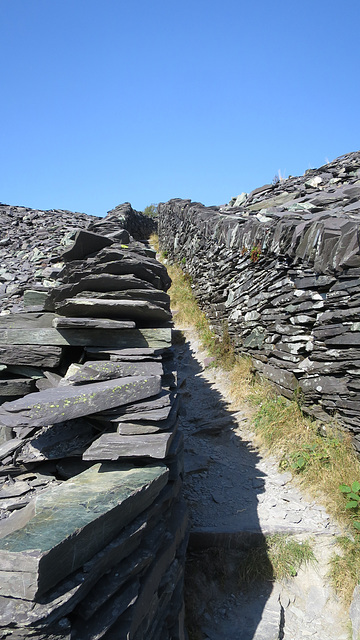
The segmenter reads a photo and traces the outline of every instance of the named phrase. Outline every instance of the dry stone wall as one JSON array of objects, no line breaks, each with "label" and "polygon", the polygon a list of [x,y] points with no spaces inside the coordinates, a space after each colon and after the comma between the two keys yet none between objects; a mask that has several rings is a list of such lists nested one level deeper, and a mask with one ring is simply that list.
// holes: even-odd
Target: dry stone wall
[{"label": "dry stone wall", "polygon": [[310,170],[302,176],[263,186],[249,194],[243,193],[225,207],[208,207],[186,200],[175,199],[159,205],[159,233],[161,246],[170,259],[178,261],[191,276],[195,294],[220,338],[226,326],[238,352],[251,355],[256,369],[273,382],[282,394],[292,397],[295,391],[307,412],[327,422],[335,420],[354,435],[354,444],[360,449],[360,261],[359,236],[360,208],[360,151],[342,157],[318,169]]},{"label": "dry stone wall", "polygon": [[[17,235],[10,229],[2,262],[4,284],[0,322],[0,637],[12,640],[31,638],[38,640],[112,640],[184,640],[183,577],[189,518],[181,493],[183,470],[183,440],[177,426],[178,408],[177,379],[172,352],[171,317],[167,290],[171,282],[164,267],[157,262],[149,246],[134,239],[131,232],[144,239],[154,227],[126,203],[102,219],[62,212],[44,212],[2,207],[3,220],[16,219],[16,228],[32,227],[17,246]],[[63,220],[73,226],[80,219],[80,228],[66,231],[71,244],[54,239],[53,230],[60,234]],[[46,236],[46,224],[37,244],[32,223],[39,219],[53,225]]]}]

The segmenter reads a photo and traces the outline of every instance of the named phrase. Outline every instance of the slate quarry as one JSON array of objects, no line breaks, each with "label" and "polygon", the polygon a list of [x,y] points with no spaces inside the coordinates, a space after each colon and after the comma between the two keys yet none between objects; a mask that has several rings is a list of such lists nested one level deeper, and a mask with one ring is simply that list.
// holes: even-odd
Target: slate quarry
[{"label": "slate quarry", "polygon": [[159,205],[159,233],[161,248],[167,251],[169,258],[177,260],[191,276],[194,292],[220,339],[226,327],[238,353],[250,354],[257,370],[274,383],[283,396],[292,397],[296,393],[305,411],[326,423],[334,423],[352,433],[355,446],[360,450],[360,258],[359,235],[360,211],[360,152],[352,152],[319,168],[306,171],[303,176],[293,177],[260,187],[249,194],[243,193],[223,207],[208,207],[186,200],[175,199]]},{"label": "slate quarry", "polygon": [[146,241],[155,224],[124,203],[102,219],[68,212],[44,212],[0,205],[0,217],[6,232],[1,242],[0,299],[0,637],[18,640],[23,638],[69,640],[121,639],[148,640],[184,640],[183,577],[188,531],[188,510],[181,496],[183,469],[183,439],[178,427],[177,379],[172,352],[172,327],[168,293],[170,281],[165,268],[157,262]]}]

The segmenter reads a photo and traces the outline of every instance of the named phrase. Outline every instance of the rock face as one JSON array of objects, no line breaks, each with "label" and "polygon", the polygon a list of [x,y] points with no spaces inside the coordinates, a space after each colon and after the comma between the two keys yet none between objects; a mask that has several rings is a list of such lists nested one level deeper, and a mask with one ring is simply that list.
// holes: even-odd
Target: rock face
[{"label": "rock face", "polygon": [[[15,232],[8,235],[2,277],[17,287],[4,286],[0,319],[0,636],[15,640],[23,638],[64,640],[120,637],[137,640],[184,640],[183,578],[188,529],[187,507],[181,498],[183,442],[176,425],[179,406],[172,348],[168,288],[171,280],[149,246],[133,239],[131,232],[144,239],[154,225],[126,204],[99,221],[79,213],[80,229],[68,231],[74,242],[60,252],[51,231],[59,232],[63,221],[71,222],[67,212],[35,212],[21,208],[3,208],[4,224],[15,217],[17,233],[22,233],[25,223],[33,230],[23,237],[24,248],[17,251]],[[35,240],[33,220],[44,219],[43,245]],[[25,248],[35,263],[43,250],[34,270],[24,257]]]},{"label": "rock face", "polygon": [[186,265],[185,269],[192,277],[194,292],[220,338],[226,325],[237,352],[251,354],[256,369],[272,381],[283,394],[291,398],[296,390],[305,410],[327,422],[334,420],[352,432],[355,444],[360,450],[360,259],[359,236],[360,208],[360,151],[342,157],[316,170],[308,170],[303,177],[292,178],[259,188],[232,201],[228,207],[208,207],[186,200],[172,200],[159,206],[159,231],[161,246],[169,256]]}]

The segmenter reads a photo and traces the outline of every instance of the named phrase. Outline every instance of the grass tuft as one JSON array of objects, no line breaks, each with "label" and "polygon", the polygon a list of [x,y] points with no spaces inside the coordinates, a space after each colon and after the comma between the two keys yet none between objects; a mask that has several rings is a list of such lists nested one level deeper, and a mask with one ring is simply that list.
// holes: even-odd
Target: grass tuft
[{"label": "grass tuft", "polygon": [[330,567],[329,578],[336,592],[346,605],[350,605],[355,586],[360,583],[360,545],[358,539],[353,540],[345,536],[337,537],[337,543],[340,548],[340,553],[336,553],[330,560]]},{"label": "grass tuft", "polygon": [[261,545],[250,549],[241,559],[238,566],[238,577],[240,585],[262,580],[271,581],[278,581],[296,576],[301,566],[310,563],[315,563],[316,561],[310,541],[299,542],[290,536],[282,534],[276,534],[266,537]]}]

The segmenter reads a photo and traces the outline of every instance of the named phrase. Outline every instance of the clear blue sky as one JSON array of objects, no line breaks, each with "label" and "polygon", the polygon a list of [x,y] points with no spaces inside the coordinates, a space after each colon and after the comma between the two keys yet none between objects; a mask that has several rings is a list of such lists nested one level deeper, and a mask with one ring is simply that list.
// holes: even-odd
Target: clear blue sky
[{"label": "clear blue sky", "polygon": [[233,196],[271,181],[276,173],[297,175],[360,147],[360,1],[302,0],[244,2],[231,0],[0,0],[1,48],[0,85],[1,140],[0,151],[0,202],[44,209],[61,208],[101,215],[118,204],[129,200],[136,209],[175,197],[190,198],[207,204],[224,204]]}]

